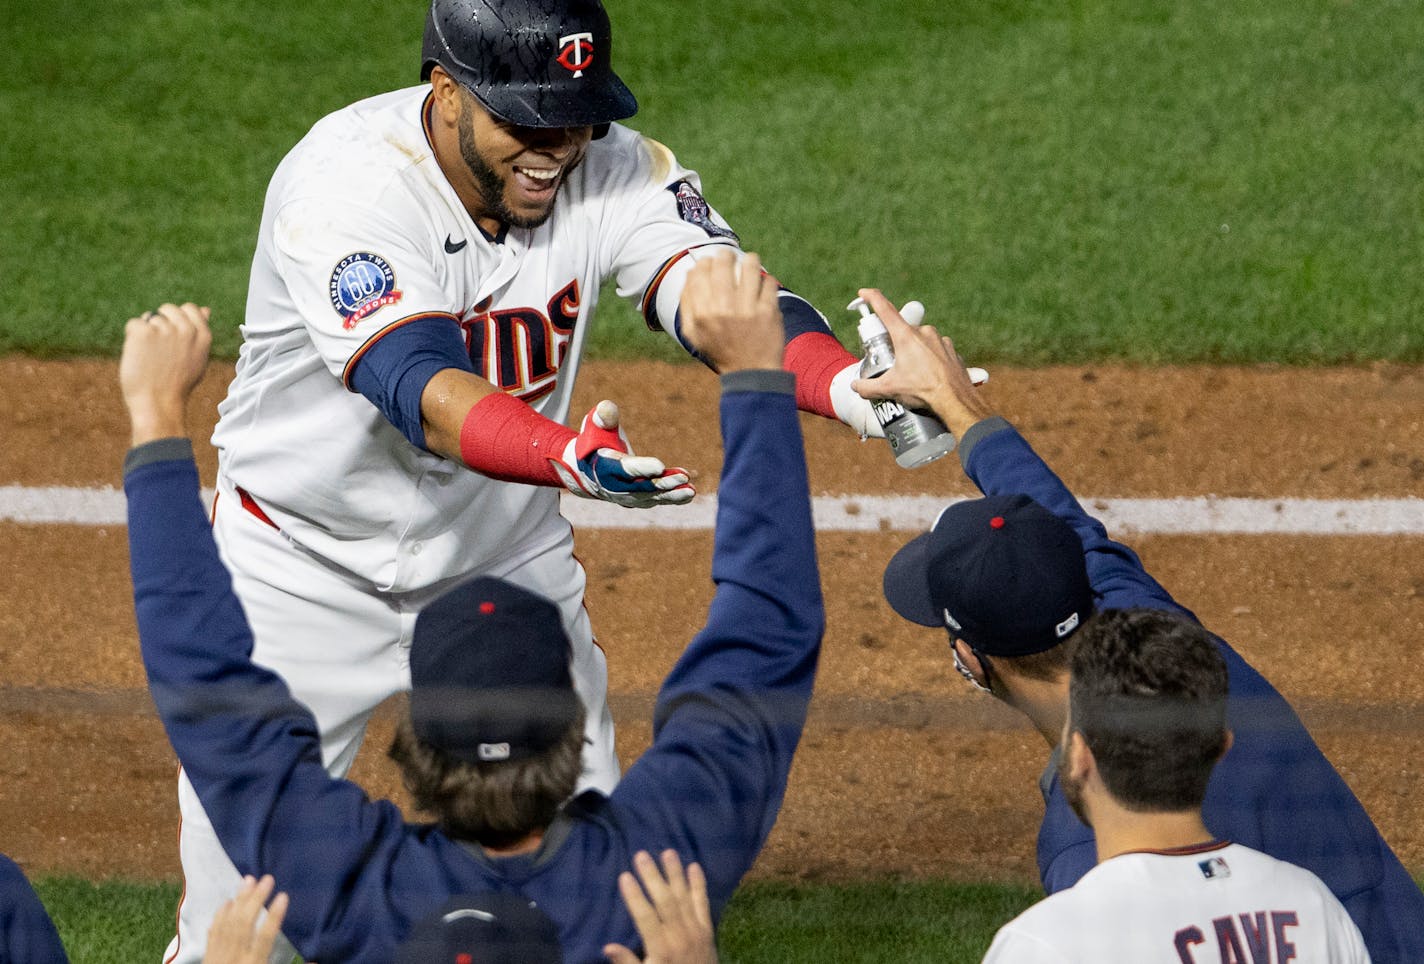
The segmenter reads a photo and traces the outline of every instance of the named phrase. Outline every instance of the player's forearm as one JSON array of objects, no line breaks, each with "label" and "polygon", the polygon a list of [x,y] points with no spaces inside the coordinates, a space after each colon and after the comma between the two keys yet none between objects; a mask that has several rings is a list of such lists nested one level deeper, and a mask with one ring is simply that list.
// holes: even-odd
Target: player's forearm
[{"label": "player's forearm", "polygon": [[506,394],[479,376],[449,368],[429,379],[422,395],[422,410],[427,448],[486,476],[503,481],[555,487],[563,486],[550,460],[558,459],[576,432],[541,415],[525,403]]},{"label": "player's forearm", "polygon": [[[782,367],[797,376],[796,398],[798,409],[829,418],[845,421],[833,399],[832,383],[838,374],[858,364],[858,359],[841,345],[824,316],[806,299],[783,286],[778,289],[777,302],[783,318],[784,344]],[[657,298],[648,300],[659,307],[649,318],[670,317],[673,324],[664,326],[691,355],[719,372],[724,369],[702,355],[687,341],[682,330],[681,303],[688,273],[696,260],[727,255],[720,244],[674,265],[662,282]],[[745,255],[736,252],[739,259]]]},{"label": "player's forearm", "polygon": [[426,383],[421,396],[421,416],[427,449],[454,461],[462,461],[461,435],[471,409],[481,401],[500,390],[487,380],[475,374],[451,368],[438,372]]},{"label": "player's forearm", "polygon": [[150,404],[130,404],[131,445],[137,447],[156,440],[168,438],[187,437],[185,404],[181,403],[167,405],[157,402]]},{"label": "player's forearm", "polygon": [[[334,785],[322,766],[316,721],[277,675],[251,662],[252,634],[221,559],[199,493],[197,472],[187,440],[166,439],[130,451],[125,470],[132,576],[142,658],[152,698],[170,740],[231,860],[244,873],[273,872],[282,883],[303,878],[318,892],[338,893],[344,865],[331,839],[358,853],[352,863],[372,852],[353,832],[330,835],[340,818],[365,802],[358,788]],[[319,901],[307,901],[288,920],[295,926],[321,909]],[[329,883],[315,875],[325,872],[336,878]],[[321,848],[319,861],[309,848]],[[301,930],[287,931],[296,940]]]},{"label": "player's forearm", "polygon": [[131,570],[141,652],[152,695],[182,763],[203,769],[202,754],[189,752],[222,729],[212,723],[217,716],[235,710],[263,717],[277,704],[293,702],[279,678],[251,663],[252,635],[241,606],[233,592],[231,578],[218,553],[208,515],[200,499],[198,474],[187,439],[165,439],[131,450],[126,460],[124,484],[127,499]]},{"label": "player's forearm", "polygon": [[997,414],[993,408],[979,396],[977,391],[971,387],[967,392],[958,392],[946,386],[930,397],[929,408],[945,425],[957,439],[963,439],[974,426],[994,418]]},{"label": "player's forearm", "polygon": [[839,419],[833,396],[833,385],[840,374],[859,366],[859,360],[845,348],[830,331],[805,331],[788,339],[783,356],[782,366],[797,376],[796,400],[798,409],[832,419]]}]

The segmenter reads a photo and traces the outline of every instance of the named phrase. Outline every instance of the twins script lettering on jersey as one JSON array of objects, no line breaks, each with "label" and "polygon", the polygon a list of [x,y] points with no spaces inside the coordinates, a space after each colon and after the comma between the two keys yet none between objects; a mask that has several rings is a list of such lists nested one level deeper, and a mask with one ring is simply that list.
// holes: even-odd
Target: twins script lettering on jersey
[{"label": "twins script lettering on jersey", "polygon": [[1175,945],[1181,964],[1286,964],[1297,959],[1296,947],[1287,934],[1285,929],[1299,926],[1295,911],[1259,911],[1254,913],[1220,917],[1211,922],[1218,955],[1207,952],[1204,958],[1193,957],[1193,948],[1208,943],[1201,927],[1195,925],[1177,930],[1175,937]]},{"label": "twins script lettering on jersey", "polygon": [[578,282],[576,278],[563,287],[549,300],[546,312],[534,307],[499,308],[491,310],[488,298],[460,320],[470,357],[476,372],[504,391],[527,402],[543,397],[555,388],[558,371],[566,356],[569,341],[576,326],[581,301]]}]

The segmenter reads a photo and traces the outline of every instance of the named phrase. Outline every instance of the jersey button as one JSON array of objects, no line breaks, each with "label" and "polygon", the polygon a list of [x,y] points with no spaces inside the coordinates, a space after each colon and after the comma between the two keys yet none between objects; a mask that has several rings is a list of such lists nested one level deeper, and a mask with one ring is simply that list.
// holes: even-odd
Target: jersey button
[{"label": "jersey button", "polygon": [[411,555],[416,556],[420,555],[422,550],[422,543],[416,542],[411,545],[410,551]]}]

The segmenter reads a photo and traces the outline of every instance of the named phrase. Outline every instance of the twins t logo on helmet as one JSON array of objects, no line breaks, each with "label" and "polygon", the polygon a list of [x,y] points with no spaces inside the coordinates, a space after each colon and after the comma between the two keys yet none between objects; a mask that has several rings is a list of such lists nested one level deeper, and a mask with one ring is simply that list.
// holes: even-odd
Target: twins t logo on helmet
[{"label": "twins t logo on helmet", "polygon": [[560,38],[561,49],[557,59],[558,63],[572,72],[574,78],[581,77],[585,68],[589,67],[593,60],[594,50],[592,42],[594,35],[590,32],[581,32]]}]

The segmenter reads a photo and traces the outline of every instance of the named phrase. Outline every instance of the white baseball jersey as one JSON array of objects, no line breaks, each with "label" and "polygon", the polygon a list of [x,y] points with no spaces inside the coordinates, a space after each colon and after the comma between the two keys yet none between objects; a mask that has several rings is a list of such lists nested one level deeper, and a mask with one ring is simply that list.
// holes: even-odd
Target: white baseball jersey
[{"label": "white baseball jersey", "polygon": [[1241,845],[1222,843],[1179,851],[1129,853],[1109,859],[1086,874],[1078,883],[1039,902],[999,930],[984,963],[1049,964],[1120,962],[1175,964],[1359,964],[1370,960],[1358,928],[1326,886],[1311,872]]},{"label": "white baseball jersey", "polygon": [[321,120],[281,163],[269,187],[253,266],[239,364],[213,439],[225,477],[248,492],[294,542],[391,592],[419,589],[461,573],[479,571],[531,537],[557,508],[556,490],[492,481],[410,443],[366,398],[350,390],[350,375],[367,349],[396,327],[438,314],[458,318],[477,372],[555,421],[564,421],[576,372],[602,279],[613,277],[624,297],[653,300],[659,322],[671,326],[681,288],[676,272],[659,285],[678,253],[707,244],[735,244],[735,236],[701,198],[696,174],[679,166],[669,150],[618,124],[589,146],[582,164],[566,176],[549,220],[536,229],[512,228],[493,241],[475,225],[435,162],[428,136],[429,86],[420,86],[363,100]]}]

